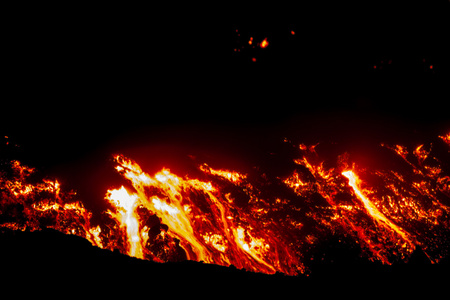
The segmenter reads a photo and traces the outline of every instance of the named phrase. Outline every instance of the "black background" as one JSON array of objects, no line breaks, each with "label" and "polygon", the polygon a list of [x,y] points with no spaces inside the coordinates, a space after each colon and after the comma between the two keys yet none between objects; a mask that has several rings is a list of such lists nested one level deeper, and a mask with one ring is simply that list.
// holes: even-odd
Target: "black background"
[{"label": "black background", "polygon": [[[317,2],[297,5],[255,5],[246,7],[232,3],[223,6],[159,5],[137,7],[116,4],[92,5],[20,5],[5,7],[2,33],[2,93],[1,126],[3,134],[17,139],[39,157],[56,162],[91,150],[114,137],[140,131],[163,132],[169,128],[183,129],[195,124],[196,131],[203,130],[202,140],[218,131],[244,131],[251,127],[264,132],[277,126],[308,127],[309,131],[333,130],[339,122],[349,118],[358,122],[380,124],[391,122],[418,129],[434,127],[446,128],[449,118],[444,105],[448,101],[449,1],[424,1],[394,4],[389,1],[366,1],[362,4]],[[270,45],[262,50],[255,44],[267,37]],[[247,44],[251,36],[255,38],[254,48]]]}]

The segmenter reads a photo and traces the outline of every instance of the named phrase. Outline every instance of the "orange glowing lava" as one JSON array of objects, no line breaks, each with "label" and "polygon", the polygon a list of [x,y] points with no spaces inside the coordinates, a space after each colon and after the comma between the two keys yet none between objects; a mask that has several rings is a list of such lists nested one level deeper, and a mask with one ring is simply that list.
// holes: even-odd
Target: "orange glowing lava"
[{"label": "orange glowing lava", "polygon": [[349,184],[353,189],[358,198],[361,200],[364,206],[367,211],[375,221],[383,226],[395,231],[412,247],[413,243],[409,238],[408,234],[403,230],[394,224],[381,213],[377,208],[364,194],[361,190],[360,185],[360,180],[354,172],[350,170],[351,171],[346,171],[342,172],[342,176],[343,175],[349,179]]},{"label": "orange glowing lava", "polygon": [[[137,193],[132,196],[128,195],[124,189],[110,191],[111,193],[121,191],[126,194],[124,198],[139,199],[140,204],[151,213],[155,215],[170,228],[165,234],[179,241],[179,245],[183,248],[188,259],[224,265],[232,264],[241,268],[272,273],[277,271],[290,272],[273,262],[279,262],[281,258],[275,253],[269,253],[270,248],[279,249],[280,254],[287,251],[282,242],[257,228],[257,221],[243,211],[239,212],[239,218],[233,210],[231,196],[220,192],[220,187],[215,186],[211,181],[202,181],[197,179],[181,178],[165,169],[152,176],[143,172],[137,164],[122,156],[117,156],[116,160],[119,164],[117,170],[126,178],[130,180]],[[247,176],[233,171],[215,170],[204,164],[199,169],[211,176],[216,176],[238,186],[242,184]],[[128,228],[127,219],[121,217],[117,219],[123,227]],[[139,241],[137,233],[139,229],[135,229],[135,242]],[[132,204],[127,207],[133,210]],[[129,239],[131,234],[127,232]]]},{"label": "orange glowing lava", "polygon": [[391,168],[368,169],[357,164],[347,152],[335,157],[323,157],[320,144],[309,146],[302,144],[296,146],[297,158],[291,157],[292,167],[285,177],[271,177],[266,174],[245,174],[235,170],[211,168],[207,163],[198,166],[198,175],[193,178],[176,174],[165,168],[154,174],[145,173],[137,162],[121,155],[114,156],[115,169],[123,178],[124,184],[105,190],[105,199],[110,206],[94,224],[91,212],[78,200],[76,192],[64,190],[59,181],[45,178],[40,181],[30,179],[35,170],[15,160],[4,164],[0,176],[0,227],[16,230],[38,230],[43,227],[53,228],[65,233],[81,236],[100,248],[119,251],[130,256],[160,262],[177,261],[186,259],[227,266],[232,265],[252,271],[272,274],[278,272],[294,275],[308,270],[308,261],[313,260],[315,246],[333,236],[341,236],[352,241],[360,250],[362,256],[388,264],[398,261],[407,261],[414,249],[420,247],[432,263],[436,263],[449,254],[448,238],[450,231],[450,178],[448,164],[450,133],[442,136],[430,145],[422,143],[411,147],[399,145],[380,145],[392,155],[389,159]]},{"label": "orange glowing lava", "polygon": [[129,246],[128,254],[134,257],[143,258],[142,248],[141,246],[139,232],[139,226],[136,214],[135,209],[138,203],[138,197],[134,194],[130,195],[126,189],[122,186],[120,189],[108,190],[107,195],[105,198],[113,204],[116,208],[117,212],[108,211],[109,214],[116,219],[125,230],[127,235]]}]

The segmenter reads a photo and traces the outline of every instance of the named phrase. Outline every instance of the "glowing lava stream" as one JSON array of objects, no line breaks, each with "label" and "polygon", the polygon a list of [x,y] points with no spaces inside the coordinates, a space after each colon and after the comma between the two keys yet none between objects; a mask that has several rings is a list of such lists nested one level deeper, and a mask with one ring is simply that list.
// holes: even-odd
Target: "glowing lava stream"
[{"label": "glowing lava stream", "polygon": [[134,209],[137,205],[138,199],[137,195],[130,195],[123,186],[119,189],[113,190],[108,190],[107,196],[105,198],[111,202],[116,207],[118,212],[116,213],[109,211],[107,212],[120,221],[123,226],[126,227],[126,231],[128,239],[130,246],[129,255],[134,257],[143,258],[143,254],[142,249],[140,242],[139,231],[139,224],[135,214]]},{"label": "glowing lava stream", "polygon": [[402,229],[394,224],[382,214],[370,200],[363,194],[359,185],[360,180],[355,173],[351,170],[342,172],[342,175],[349,179],[349,184],[352,188],[357,196],[361,201],[368,212],[379,224],[396,232],[413,248],[415,248],[413,243],[410,239],[408,234]]}]

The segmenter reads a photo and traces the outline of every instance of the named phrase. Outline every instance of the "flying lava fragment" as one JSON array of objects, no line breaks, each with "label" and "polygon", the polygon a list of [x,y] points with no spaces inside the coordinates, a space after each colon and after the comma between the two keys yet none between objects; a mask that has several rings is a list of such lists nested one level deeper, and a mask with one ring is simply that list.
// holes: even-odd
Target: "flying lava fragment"
[{"label": "flying lava fragment", "polygon": [[268,47],[269,45],[269,41],[268,43],[267,38],[266,38],[260,43],[260,47],[263,48],[263,49]]}]

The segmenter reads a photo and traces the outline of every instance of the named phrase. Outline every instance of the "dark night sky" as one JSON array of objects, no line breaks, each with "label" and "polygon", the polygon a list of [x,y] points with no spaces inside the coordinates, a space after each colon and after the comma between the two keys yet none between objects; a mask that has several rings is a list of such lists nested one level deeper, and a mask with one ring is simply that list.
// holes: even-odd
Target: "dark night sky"
[{"label": "dark night sky", "polygon": [[[181,130],[184,138],[195,131],[203,131],[199,139],[205,141],[218,127],[222,132],[248,131],[250,127],[254,139],[266,137],[266,129],[288,124],[307,127],[309,131],[326,131],[344,116],[360,120],[374,119],[374,124],[391,122],[429,128],[443,126],[449,119],[442,102],[448,100],[448,71],[449,1],[423,1],[394,6],[388,1],[371,1],[357,5],[318,3],[285,8],[259,7],[248,10],[232,4],[228,7],[210,8],[210,14],[197,7],[160,8],[155,6],[143,8],[103,6],[99,7],[32,7],[28,6],[9,8],[4,29],[2,64],[3,79],[1,119],[2,134],[14,138],[33,155],[35,162],[52,160],[63,162],[69,157],[82,155],[120,135],[129,135],[143,131],[160,132]],[[270,45],[265,49],[248,45],[249,36],[257,42],[267,37]],[[254,135],[255,128],[261,128],[262,133]]]}]

